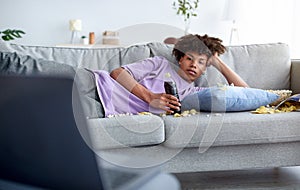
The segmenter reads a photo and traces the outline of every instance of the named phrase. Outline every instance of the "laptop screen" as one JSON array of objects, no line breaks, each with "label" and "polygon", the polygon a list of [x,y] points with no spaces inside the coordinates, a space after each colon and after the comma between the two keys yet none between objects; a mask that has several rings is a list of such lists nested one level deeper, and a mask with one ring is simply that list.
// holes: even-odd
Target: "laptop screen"
[{"label": "laptop screen", "polygon": [[[0,85],[1,89],[0,98],[0,119],[1,123],[0,130],[0,178],[44,188],[57,189],[103,189],[96,159],[93,151],[85,144],[88,138],[85,120],[80,103],[77,90],[73,88],[73,80],[65,78],[22,77],[20,76],[0,76]],[[80,129],[78,129],[78,122],[80,122]],[[81,135],[85,136],[84,140]]]}]

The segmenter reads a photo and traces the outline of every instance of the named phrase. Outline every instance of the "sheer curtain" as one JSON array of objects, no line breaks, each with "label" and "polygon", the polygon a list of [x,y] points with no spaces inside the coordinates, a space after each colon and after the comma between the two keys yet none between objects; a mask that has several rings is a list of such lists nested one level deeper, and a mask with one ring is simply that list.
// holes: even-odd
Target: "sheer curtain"
[{"label": "sheer curtain", "polygon": [[273,11],[274,11],[273,15],[276,15],[275,20],[274,18],[273,24],[277,29],[277,30],[274,35],[274,37],[278,37],[278,39],[282,39],[282,42],[288,43],[290,47],[291,54],[291,58],[294,59],[300,59],[300,8],[300,4],[299,0],[276,0],[276,6],[275,6]]},{"label": "sheer curtain", "polygon": [[[238,15],[237,24],[239,31],[239,44],[268,43],[272,43],[281,42],[289,44],[291,52],[291,59],[300,59],[300,1],[298,0],[239,0],[239,9],[242,9]],[[234,2],[233,0],[228,1]]]},{"label": "sheer curtain", "polygon": [[292,35],[291,33],[292,39],[290,43],[291,47],[291,50],[292,58],[296,59],[300,59],[300,1],[298,0],[293,0],[294,5],[293,7],[292,30]]}]

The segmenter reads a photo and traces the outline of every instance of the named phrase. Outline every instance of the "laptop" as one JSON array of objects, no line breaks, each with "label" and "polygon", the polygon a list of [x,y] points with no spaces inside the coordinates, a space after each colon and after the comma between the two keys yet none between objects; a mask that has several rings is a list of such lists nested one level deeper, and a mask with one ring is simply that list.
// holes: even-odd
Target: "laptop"
[{"label": "laptop", "polygon": [[[58,77],[26,76],[0,76],[0,148],[0,177],[1,179],[44,189],[116,189],[138,189],[158,173],[159,169],[151,169],[151,171],[127,169],[115,167],[104,167],[105,164],[101,164],[101,159],[93,152],[89,146],[90,142],[87,126],[76,85],[73,85],[73,79]],[[119,183],[112,182],[113,179]]]}]

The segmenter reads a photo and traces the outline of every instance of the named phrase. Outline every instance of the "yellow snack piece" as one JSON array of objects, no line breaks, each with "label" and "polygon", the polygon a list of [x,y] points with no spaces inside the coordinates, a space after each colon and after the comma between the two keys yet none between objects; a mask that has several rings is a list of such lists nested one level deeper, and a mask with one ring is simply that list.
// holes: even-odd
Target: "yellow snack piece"
[{"label": "yellow snack piece", "polygon": [[182,111],[181,116],[185,117],[189,115],[189,111],[187,110],[183,112]]},{"label": "yellow snack piece", "polygon": [[167,78],[171,78],[171,74],[168,72],[166,73],[165,74],[166,79]]},{"label": "yellow snack piece", "polygon": [[251,113],[258,114],[266,114],[283,113],[295,111],[299,109],[300,109],[300,104],[296,102],[285,102],[284,104],[277,109],[275,111],[274,106],[270,107],[268,107],[262,106],[258,108],[254,111],[251,111]]},{"label": "yellow snack piece", "polygon": [[264,106],[262,106],[258,108],[254,111],[252,111],[252,113],[261,114],[271,114],[275,113],[275,110],[271,108],[268,108]]},{"label": "yellow snack piece", "polygon": [[[190,110],[186,110],[181,113],[182,114],[176,113],[172,116],[175,117],[190,117],[192,115],[196,115],[194,114],[201,113],[195,110],[196,109],[192,109]],[[165,114],[160,114],[160,116],[163,116],[170,115],[172,114],[163,113]]]},{"label": "yellow snack piece", "polygon": [[139,112],[138,115],[152,115],[152,113],[148,112]]},{"label": "yellow snack piece", "polygon": [[191,112],[189,113],[193,115],[198,113],[197,112],[195,109],[194,109],[192,109],[188,112]]},{"label": "yellow snack piece", "polygon": [[296,107],[292,105],[293,106],[283,107],[281,108],[281,112],[289,112],[297,110],[297,108]]},{"label": "yellow snack piece", "polygon": [[181,117],[181,114],[177,113],[176,114],[175,112],[174,117]]}]

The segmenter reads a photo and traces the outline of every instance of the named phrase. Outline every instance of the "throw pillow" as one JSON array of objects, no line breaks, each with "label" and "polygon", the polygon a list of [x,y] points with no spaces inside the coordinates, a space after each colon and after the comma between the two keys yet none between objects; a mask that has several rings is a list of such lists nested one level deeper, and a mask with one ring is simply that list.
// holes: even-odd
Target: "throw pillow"
[{"label": "throw pillow", "polygon": [[39,59],[35,59],[30,56],[26,55],[19,55],[18,53],[14,52],[0,52],[0,73],[2,74],[25,75],[37,75],[58,76],[62,76],[69,77],[73,78],[75,75],[75,68],[69,65],[60,63],[54,61]]},{"label": "throw pillow", "polygon": [[86,114],[88,118],[101,118],[105,116],[104,109],[100,99],[97,92],[95,81],[94,73],[88,69],[84,68],[78,68],[76,72],[75,80],[79,91],[82,96],[82,104]]},{"label": "throw pillow", "polygon": [[261,106],[267,105],[273,102],[279,98],[279,96],[275,94],[261,89],[240,87],[230,86],[223,86],[219,87],[215,86],[213,87],[206,88],[196,93],[189,95],[183,99],[181,103],[182,105],[182,110],[186,110],[193,109],[204,111],[225,112],[242,111],[253,110]]}]

